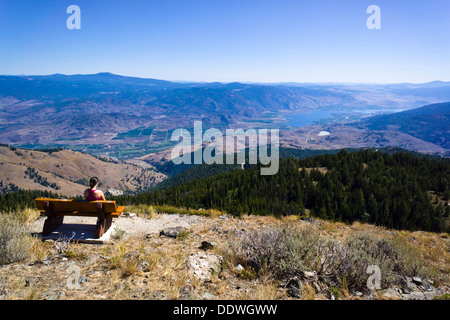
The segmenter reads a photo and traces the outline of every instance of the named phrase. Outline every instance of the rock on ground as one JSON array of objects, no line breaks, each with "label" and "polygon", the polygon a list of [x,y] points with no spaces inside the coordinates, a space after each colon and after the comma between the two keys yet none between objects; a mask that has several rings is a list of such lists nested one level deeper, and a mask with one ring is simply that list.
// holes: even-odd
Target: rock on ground
[{"label": "rock on ground", "polygon": [[187,265],[189,273],[195,277],[199,278],[201,280],[210,280],[211,274],[220,272],[222,267],[223,260],[222,256],[210,253],[200,252],[192,255],[187,259]]}]

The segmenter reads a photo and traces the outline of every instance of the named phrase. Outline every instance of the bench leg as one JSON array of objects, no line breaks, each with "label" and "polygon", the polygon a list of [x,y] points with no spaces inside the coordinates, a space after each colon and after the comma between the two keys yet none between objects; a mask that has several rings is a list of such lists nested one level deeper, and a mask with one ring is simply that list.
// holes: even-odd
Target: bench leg
[{"label": "bench leg", "polygon": [[111,227],[112,223],[112,217],[105,217],[104,219],[100,219],[100,217],[97,221],[96,228],[94,237],[97,238],[97,239],[102,237],[108,230]]},{"label": "bench leg", "polygon": [[42,234],[43,236],[47,236],[49,235],[60,226],[63,224],[64,216],[55,216],[52,212],[51,210],[49,201],[45,201],[44,203],[44,207],[47,217],[47,218],[44,223]]},{"label": "bench leg", "polygon": [[63,224],[64,216],[50,216],[52,217],[47,217],[47,218],[44,223],[42,234],[43,236],[47,236],[49,235],[59,227]]}]

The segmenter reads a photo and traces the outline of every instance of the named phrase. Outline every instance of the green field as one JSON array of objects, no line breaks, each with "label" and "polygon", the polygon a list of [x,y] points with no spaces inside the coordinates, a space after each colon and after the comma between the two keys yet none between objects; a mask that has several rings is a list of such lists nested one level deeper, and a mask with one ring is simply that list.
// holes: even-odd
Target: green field
[{"label": "green field", "polygon": [[120,140],[128,138],[146,138],[151,136],[155,127],[156,126],[152,126],[150,127],[140,127],[126,132],[120,133],[115,137],[114,136],[113,140]]}]

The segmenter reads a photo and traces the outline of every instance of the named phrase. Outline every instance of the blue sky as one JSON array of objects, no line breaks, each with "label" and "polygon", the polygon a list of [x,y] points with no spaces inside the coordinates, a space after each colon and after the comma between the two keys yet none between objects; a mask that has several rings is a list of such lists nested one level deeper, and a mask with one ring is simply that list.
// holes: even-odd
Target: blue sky
[{"label": "blue sky", "polygon": [[[79,74],[110,72],[123,75],[172,80],[198,81],[289,82],[354,82],[377,83],[422,82],[437,80],[450,81],[450,0],[308,0],[157,0],[69,0],[0,0],[0,74]],[[81,7],[81,30],[70,30],[66,27],[67,7],[73,4]],[[381,8],[381,30],[370,30],[366,27],[367,7],[374,4]]]}]

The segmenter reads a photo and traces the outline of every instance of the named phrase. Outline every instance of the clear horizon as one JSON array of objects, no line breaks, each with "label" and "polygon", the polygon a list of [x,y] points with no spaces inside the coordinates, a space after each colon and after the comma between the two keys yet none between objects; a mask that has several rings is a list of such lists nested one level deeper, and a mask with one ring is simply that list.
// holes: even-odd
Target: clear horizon
[{"label": "clear horizon", "polygon": [[[305,83],[373,84],[424,83],[435,81],[450,81],[450,0],[419,1],[379,0],[328,0],[312,1],[290,0],[247,0],[243,1],[183,0],[152,1],[136,0],[130,2],[111,0],[106,3],[98,0],[45,1],[5,0],[0,3],[0,74],[9,75],[93,74],[104,72],[133,77],[149,78],[180,82]],[[81,8],[81,30],[69,30],[65,24],[70,15],[66,11],[71,4]],[[365,23],[371,15],[365,11],[372,4],[381,8],[381,30],[369,30]]]},{"label": "clear horizon", "polygon": [[96,73],[90,73],[82,74],[78,73],[70,74],[59,73],[43,74],[0,74],[0,76],[24,77],[43,76],[61,75],[68,76],[85,76],[106,73],[123,77],[127,77],[145,79],[150,79],[159,80],[178,83],[218,83],[227,84],[232,83],[255,84],[302,84],[325,85],[395,85],[406,84],[417,85],[435,82],[439,82],[450,83],[450,81],[442,80],[438,79],[425,82],[399,82],[395,83],[369,82],[314,82],[267,82],[243,81],[215,81],[187,80],[180,80],[164,79],[152,77],[146,77],[132,76],[124,74],[117,74],[107,71],[103,71]]}]

